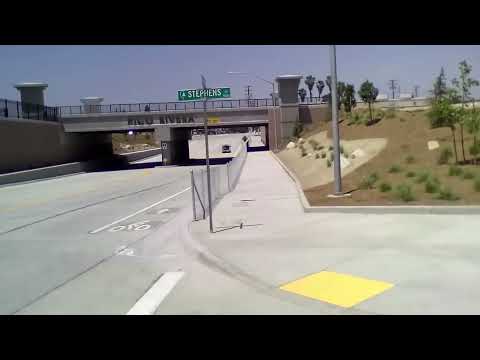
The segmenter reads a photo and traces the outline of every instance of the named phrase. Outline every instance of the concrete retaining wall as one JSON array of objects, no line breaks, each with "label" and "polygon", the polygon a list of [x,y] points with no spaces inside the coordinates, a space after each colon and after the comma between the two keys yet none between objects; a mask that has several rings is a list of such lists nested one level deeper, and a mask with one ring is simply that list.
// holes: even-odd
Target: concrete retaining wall
[{"label": "concrete retaining wall", "polygon": [[112,153],[111,134],[64,134],[62,124],[35,120],[0,118],[0,173],[5,173],[32,169],[36,168],[95,159],[111,155]]}]

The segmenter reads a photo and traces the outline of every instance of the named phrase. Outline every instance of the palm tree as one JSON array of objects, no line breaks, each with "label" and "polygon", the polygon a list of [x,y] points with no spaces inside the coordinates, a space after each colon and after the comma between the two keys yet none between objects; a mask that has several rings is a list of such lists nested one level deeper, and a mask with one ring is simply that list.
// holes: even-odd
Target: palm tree
[{"label": "palm tree", "polygon": [[312,101],[312,91],[315,84],[315,77],[311,76],[313,75],[308,75],[304,81],[307,86],[309,90],[310,96],[310,101]]},{"label": "palm tree", "polygon": [[320,99],[322,93],[325,86],[325,84],[322,80],[318,80],[316,84],[316,85],[318,91],[318,95]]},{"label": "palm tree", "polygon": [[305,101],[305,98],[307,94],[306,90],[303,88],[302,88],[298,90],[298,94],[300,98],[302,103]]}]

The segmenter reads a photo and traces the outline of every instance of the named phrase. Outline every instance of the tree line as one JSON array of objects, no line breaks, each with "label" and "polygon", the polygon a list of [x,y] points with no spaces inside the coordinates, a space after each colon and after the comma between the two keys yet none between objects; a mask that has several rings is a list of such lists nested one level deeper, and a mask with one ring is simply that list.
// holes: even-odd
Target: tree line
[{"label": "tree line", "polygon": [[[435,79],[433,84],[433,88],[430,92],[432,96],[432,104],[431,109],[428,114],[432,128],[447,127],[451,130],[453,152],[455,156],[455,162],[458,163],[458,156],[456,136],[457,130],[460,130],[460,141],[463,163],[467,163],[465,152],[465,145],[464,136],[465,128],[473,137],[473,144],[469,147],[469,152],[473,157],[473,161],[476,165],[478,155],[480,154],[480,143],[476,140],[480,131],[480,113],[475,107],[475,102],[472,93],[472,89],[480,85],[479,81],[471,77],[472,67],[464,60],[458,65],[459,76],[451,80],[451,86],[448,85],[444,69],[442,66],[440,73]],[[466,108],[465,103],[472,101],[472,109]],[[453,106],[460,103],[462,106]]]},{"label": "tree line", "polygon": [[[327,76],[325,80],[317,80],[313,75],[307,75],[304,82],[308,89],[310,97],[310,101],[312,101],[312,91],[316,85],[318,96],[322,101],[327,102],[331,107],[332,103],[332,96],[331,98],[332,88],[331,77]],[[338,110],[340,111],[343,105],[343,110],[347,113],[351,113],[352,109],[356,107],[355,88],[353,84],[345,83],[341,81],[337,81],[337,102]],[[370,119],[373,120],[372,105],[375,101],[379,93],[378,88],[375,87],[372,82],[367,80],[362,83],[358,92],[358,96],[369,106]],[[301,102],[305,101],[307,94],[306,88],[300,88],[298,92]],[[325,83],[329,90],[328,94],[321,96],[325,87]]]}]

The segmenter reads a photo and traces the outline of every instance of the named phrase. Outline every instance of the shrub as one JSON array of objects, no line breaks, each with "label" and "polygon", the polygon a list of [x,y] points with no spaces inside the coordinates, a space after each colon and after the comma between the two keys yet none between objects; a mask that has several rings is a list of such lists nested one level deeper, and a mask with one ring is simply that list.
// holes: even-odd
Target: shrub
[{"label": "shrub", "polygon": [[355,159],[355,155],[353,153],[350,157],[351,159]]},{"label": "shrub", "polygon": [[379,178],[377,174],[378,173],[372,173],[367,177],[362,179],[362,180],[359,185],[359,188],[362,189],[373,189],[375,184]]},{"label": "shrub", "polygon": [[380,191],[383,192],[387,192],[391,190],[392,188],[390,184],[386,182],[383,182],[380,186]]},{"label": "shrub", "polygon": [[452,157],[453,155],[452,150],[449,148],[443,148],[440,153],[438,160],[438,164],[440,165],[447,164]]},{"label": "shrub", "polygon": [[429,179],[430,175],[428,172],[423,172],[419,174],[416,180],[416,183],[423,183],[427,181]]},{"label": "shrub", "polygon": [[480,192],[480,179],[476,179],[474,183],[474,189],[476,192]]},{"label": "shrub", "polygon": [[314,150],[315,149],[316,149],[317,146],[319,146],[319,142],[314,139],[309,139],[308,142]]},{"label": "shrub", "polygon": [[462,175],[463,171],[460,167],[456,166],[450,166],[448,175],[451,176],[458,176]]},{"label": "shrub", "polygon": [[333,146],[331,144],[328,148],[329,151],[332,151],[333,150]]},{"label": "shrub", "polygon": [[302,150],[301,155],[303,157],[305,157],[307,154],[308,153],[304,150]]},{"label": "shrub", "polygon": [[324,149],[324,146],[323,145],[319,145],[314,149],[316,150],[320,150]]},{"label": "shrub", "polygon": [[417,176],[416,175],[416,173],[412,171],[410,171],[406,173],[406,177],[410,177],[409,178]]},{"label": "shrub", "polygon": [[329,158],[329,159],[332,163],[334,160],[334,156],[333,152],[331,152]]},{"label": "shrub", "polygon": [[406,160],[405,160],[407,164],[411,164],[415,162],[415,158],[411,155],[410,155],[408,156],[407,156]]},{"label": "shrub", "polygon": [[390,173],[398,173],[402,171],[403,170],[399,167],[401,166],[396,165],[392,165],[389,170]]},{"label": "shrub", "polygon": [[475,143],[477,144],[472,144],[469,148],[469,152],[475,159],[480,153],[480,143]]},{"label": "shrub", "polygon": [[315,159],[319,159],[320,158],[320,154],[318,153],[315,154]]},{"label": "shrub", "polygon": [[397,197],[405,202],[409,202],[415,200],[415,197],[412,190],[410,185],[405,184],[401,184],[397,186],[396,191],[396,195]]},{"label": "shrub", "polygon": [[328,158],[326,163],[327,165],[327,167],[331,167],[331,162]]},{"label": "shrub", "polygon": [[321,158],[323,158],[321,159],[326,158],[326,153],[325,152],[321,152]]},{"label": "shrub", "polygon": [[452,201],[458,200],[460,197],[452,193],[451,189],[450,189],[446,187],[440,190],[437,198],[441,200],[445,200]]},{"label": "shrub", "polygon": [[395,110],[393,109],[388,109],[385,113],[385,118],[388,119],[394,118],[396,114],[395,115]]},{"label": "shrub", "polygon": [[400,122],[404,122],[407,120],[405,118],[401,117],[400,120]]},{"label": "shrub", "polygon": [[342,144],[340,146],[340,153],[343,154],[344,154],[344,148]]},{"label": "shrub", "polygon": [[425,192],[430,193],[437,193],[440,189],[439,183],[434,180],[430,180],[430,178],[425,184]]},{"label": "shrub", "polygon": [[467,171],[469,170],[465,171],[463,175],[463,179],[473,179],[475,178],[475,174],[471,171]]}]

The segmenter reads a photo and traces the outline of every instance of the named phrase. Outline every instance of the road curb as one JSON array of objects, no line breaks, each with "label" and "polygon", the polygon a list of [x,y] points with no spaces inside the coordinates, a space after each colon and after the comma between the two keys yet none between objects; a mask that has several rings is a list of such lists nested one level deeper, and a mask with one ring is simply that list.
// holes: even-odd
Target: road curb
[{"label": "road curb", "polygon": [[464,215],[475,215],[480,214],[480,206],[473,205],[471,206],[445,206],[441,205],[437,206],[425,205],[419,205],[411,206],[407,205],[385,206],[311,206],[308,201],[297,177],[280,159],[276,154],[271,151],[270,152],[272,156],[290,177],[294,181],[301,205],[305,213],[341,213],[364,214],[441,214]]}]

